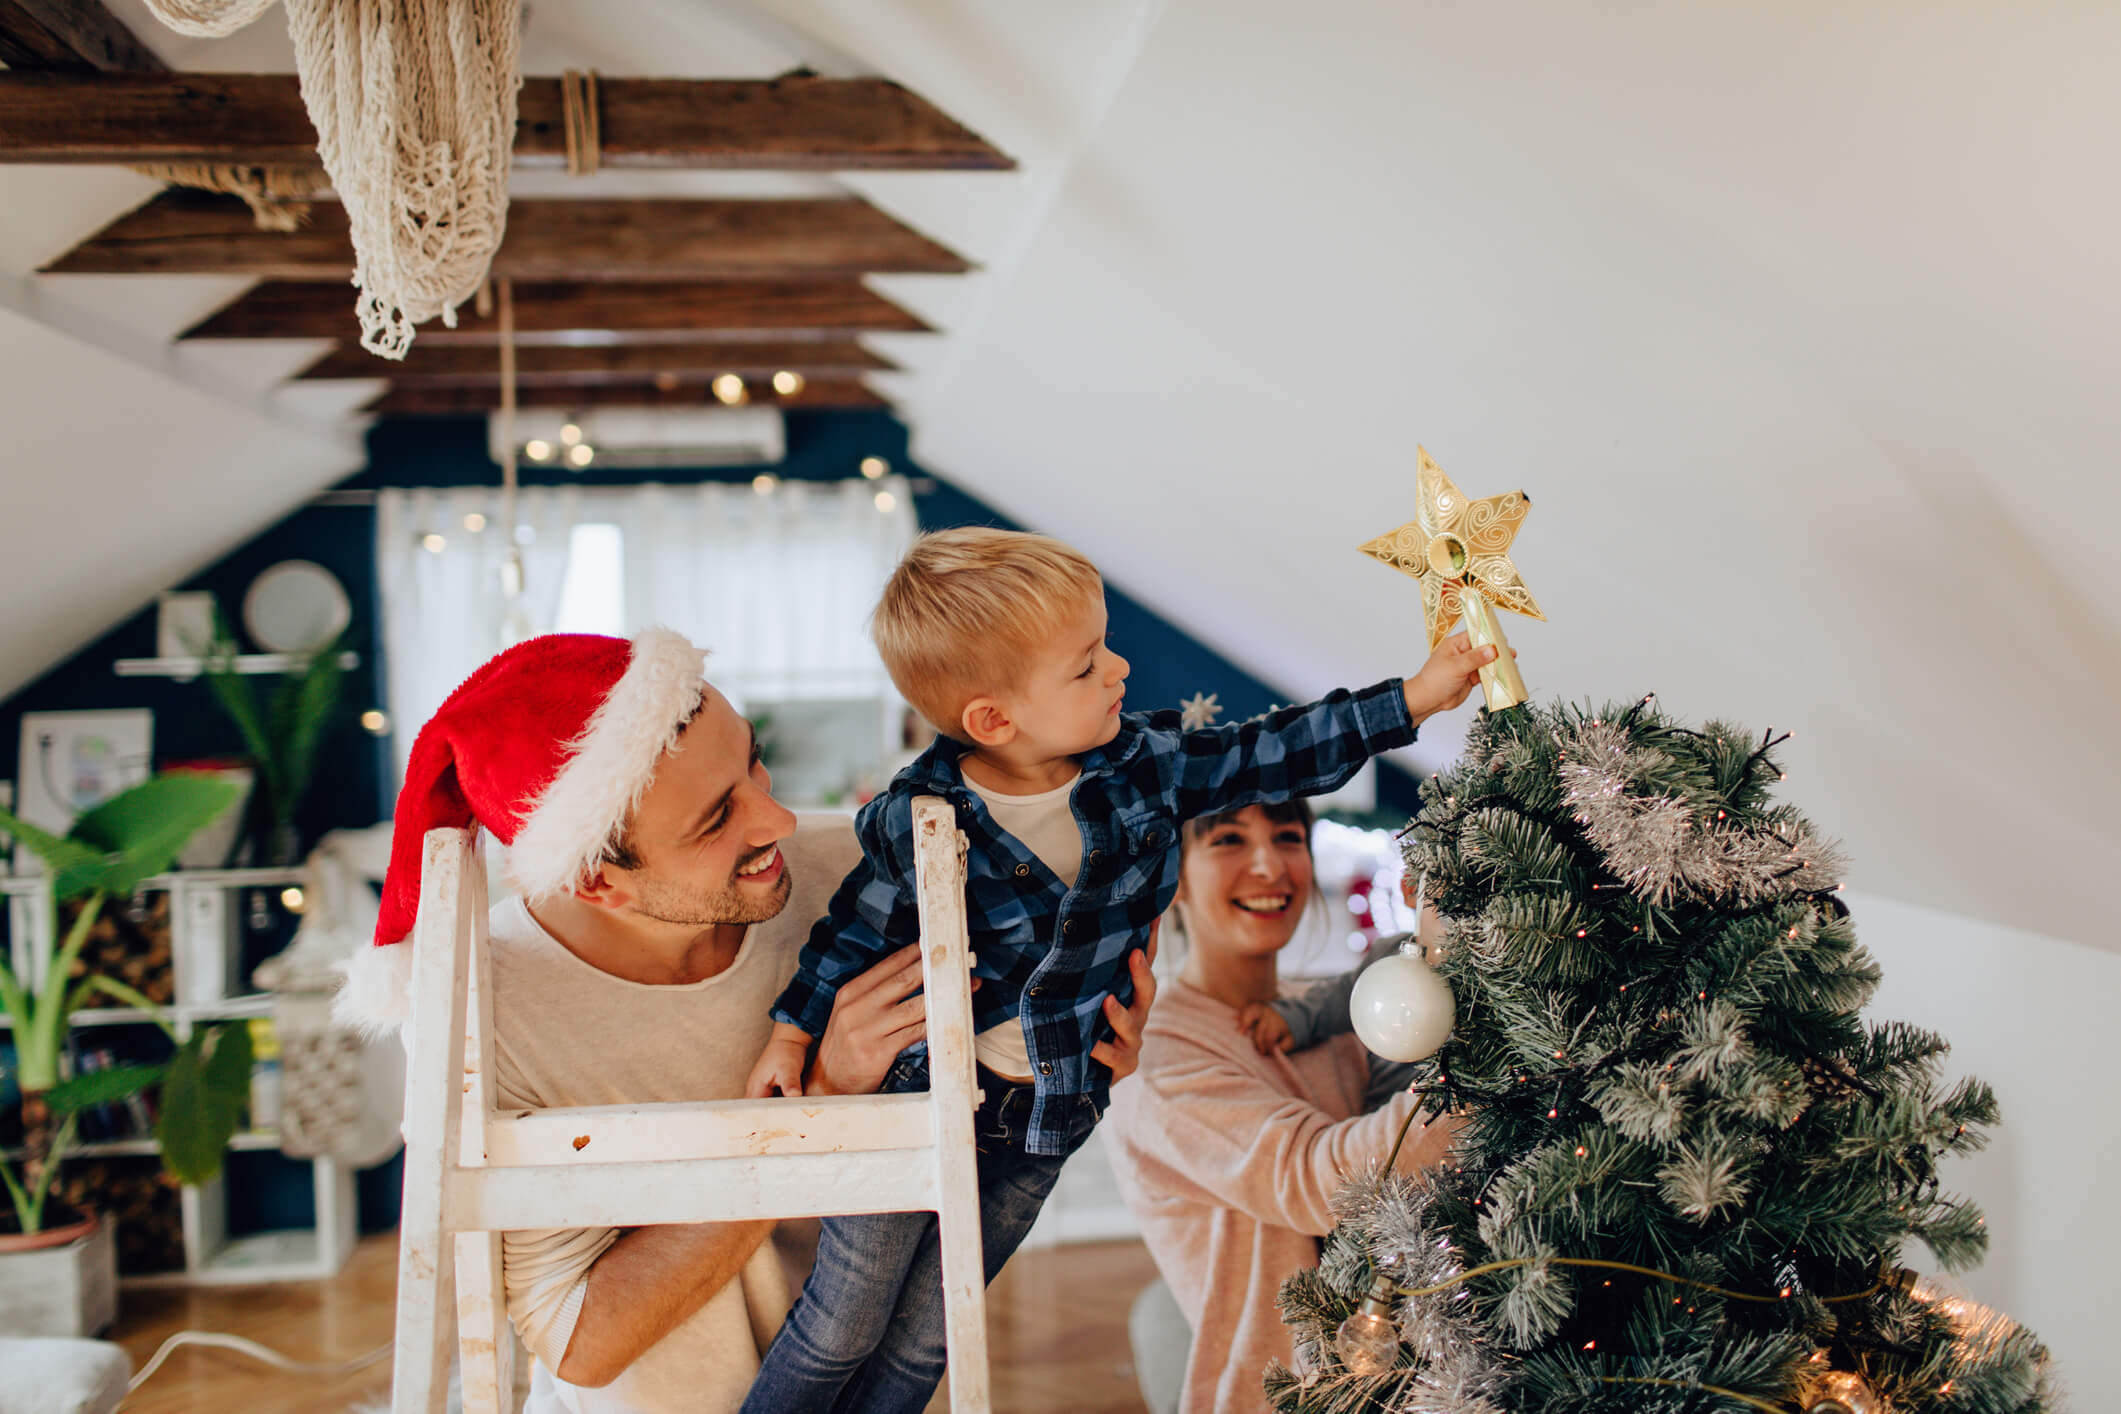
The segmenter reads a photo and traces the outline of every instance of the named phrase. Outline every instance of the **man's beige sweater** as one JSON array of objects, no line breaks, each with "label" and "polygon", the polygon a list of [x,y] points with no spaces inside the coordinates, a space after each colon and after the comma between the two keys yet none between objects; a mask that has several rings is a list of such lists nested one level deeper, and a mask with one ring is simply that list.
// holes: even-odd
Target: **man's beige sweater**
[{"label": "man's beige sweater", "polygon": [[[1341,1035],[1311,1049],[1263,1057],[1237,1028],[1236,1010],[1177,980],[1161,989],[1147,1023],[1139,1072],[1115,1087],[1105,1130],[1115,1172],[1152,1255],[1193,1330],[1181,1408],[1187,1414],[1222,1414],[1265,1409],[1261,1377],[1270,1358],[1290,1362],[1293,1346],[1273,1300],[1284,1277],[1315,1264],[1331,1219],[1327,1203],[1347,1174],[1382,1161],[1414,1105],[1403,1092],[1371,1114],[1361,1113],[1368,1072],[1367,1054],[1353,1036]],[[1407,1171],[1438,1160],[1447,1146],[1446,1125],[1419,1128],[1409,1136],[1398,1165]]]},{"label": "man's beige sweater", "polygon": [[[504,1109],[737,1099],[771,1029],[770,1005],[793,975],[799,948],[860,852],[847,817],[804,815],[783,849],[793,886],[787,907],[775,919],[750,927],[733,964],[716,976],[689,985],[643,985],[611,976],[578,959],[537,924],[519,899],[497,904],[491,914],[498,1099]],[[590,1267],[621,1232],[608,1228],[513,1232],[504,1236],[504,1275],[509,1317],[536,1360],[527,1414],[705,1414],[738,1408],[789,1306],[792,1293],[772,1243],[760,1248],[740,1275],[606,1387],[582,1389],[554,1377],[580,1312]]]}]

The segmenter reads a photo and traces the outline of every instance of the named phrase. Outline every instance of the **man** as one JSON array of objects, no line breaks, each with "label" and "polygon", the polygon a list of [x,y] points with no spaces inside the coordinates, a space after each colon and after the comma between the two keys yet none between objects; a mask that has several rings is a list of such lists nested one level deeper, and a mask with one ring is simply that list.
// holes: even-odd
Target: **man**
[{"label": "man", "polygon": [[[702,652],[671,632],[652,629],[632,642],[587,635],[547,635],[501,653],[454,692],[415,742],[401,795],[375,947],[350,967],[340,1013],[371,1026],[397,1025],[405,1016],[422,841],[428,829],[477,823],[510,847],[508,871],[521,894],[494,906],[491,922],[498,1104],[526,1108],[738,1098],[770,1030],[769,1006],[792,975],[805,933],[859,853],[845,818],[795,816],[773,799],[751,726],[702,677]],[[790,1289],[765,1221],[507,1233],[503,1243],[509,1317],[536,1360],[528,1408],[535,1414],[655,1414],[736,1409],[790,1303]],[[841,993],[810,1063],[805,1093],[871,1093],[898,1052],[925,1035],[917,947],[888,956]],[[1154,983],[1142,972],[1135,1002],[1099,1056],[1120,1075],[1132,1072]]]}]

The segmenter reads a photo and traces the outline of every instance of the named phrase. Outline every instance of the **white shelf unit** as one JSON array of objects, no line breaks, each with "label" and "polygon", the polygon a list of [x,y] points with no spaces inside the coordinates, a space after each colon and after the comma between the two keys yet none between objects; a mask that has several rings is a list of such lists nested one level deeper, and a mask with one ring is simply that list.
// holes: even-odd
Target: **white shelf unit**
[{"label": "white shelf unit", "polygon": [[[316,1219],[312,1227],[229,1236],[226,1172],[201,1186],[184,1186],[179,1193],[185,1265],[181,1270],[121,1277],[121,1286],[140,1288],[308,1280],[331,1276],[345,1266],[359,1235],[353,1170],[329,1158],[309,1159]],[[200,1024],[271,1015],[272,996],[244,991],[240,893],[251,888],[278,890],[302,882],[299,868],[180,870],[149,878],[142,891],[171,894],[172,961],[175,1001],[161,1012],[182,1041]],[[47,877],[30,875],[0,878],[0,893],[6,894],[13,967],[40,989],[52,916]],[[109,1007],[78,1011],[70,1023],[75,1029],[153,1024],[153,1017],[138,1008]],[[158,1150],[151,1138],[81,1143],[71,1153],[82,1158],[156,1155]],[[278,1149],[277,1134],[253,1131],[236,1135],[229,1146],[234,1153]],[[0,1013],[0,1036],[10,1024]]]},{"label": "white shelf unit", "polygon": [[[165,677],[190,682],[203,674],[207,660],[196,656],[117,659],[114,664],[114,673],[120,677]],[[226,661],[230,670],[239,675],[274,675],[302,671],[311,660],[308,654],[245,654],[232,656]],[[349,670],[359,666],[359,655],[345,650],[339,657],[340,668]]]}]

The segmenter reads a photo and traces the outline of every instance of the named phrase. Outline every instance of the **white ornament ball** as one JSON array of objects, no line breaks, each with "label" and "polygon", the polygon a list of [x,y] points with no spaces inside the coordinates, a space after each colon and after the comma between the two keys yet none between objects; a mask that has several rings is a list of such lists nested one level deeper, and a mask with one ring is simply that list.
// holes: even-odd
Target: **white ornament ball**
[{"label": "white ornament ball", "polygon": [[1386,1061],[1411,1062],[1431,1056],[1449,1038],[1455,1021],[1455,1003],[1448,985],[1424,959],[1417,944],[1372,963],[1358,978],[1350,998],[1353,1029],[1367,1048]]}]

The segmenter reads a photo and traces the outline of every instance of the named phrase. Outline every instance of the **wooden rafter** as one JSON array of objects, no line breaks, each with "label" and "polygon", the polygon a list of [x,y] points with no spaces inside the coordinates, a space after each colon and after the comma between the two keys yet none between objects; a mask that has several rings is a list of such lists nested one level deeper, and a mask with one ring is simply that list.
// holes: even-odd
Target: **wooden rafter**
[{"label": "wooden rafter", "polygon": [[[541,408],[640,407],[696,408],[724,405],[706,386],[694,383],[665,388],[652,381],[568,387],[534,385],[519,388],[518,406]],[[500,406],[499,388],[459,386],[395,386],[364,406],[363,412],[396,415],[457,415],[493,412]],[[798,393],[782,396],[763,384],[749,389],[750,403],[791,408],[882,408],[889,405],[883,397],[854,379],[811,380]]]},{"label": "wooden rafter", "polygon": [[[951,274],[970,269],[964,259],[858,198],[783,200],[520,200],[510,204],[505,239],[493,262],[492,273],[525,280],[753,279],[857,276],[869,272]],[[344,283],[354,265],[345,210],[334,202],[319,202],[306,226],[293,232],[261,231],[241,199],[214,193],[169,188],[42,268],[54,274],[207,274]]]},{"label": "wooden rafter", "polygon": [[[812,170],[889,169],[1010,169],[1014,161],[919,96],[885,79],[790,77],[765,81],[613,78],[598,81],[601,164],[608,167]],[[0,162],[81,163],[191,162],[315,166],[317,138],[291,74],[200,74],[87,77],[60,73],[0,73]],[[531,77],[521,88],[515,158],[523,166],[564,166],[565,150],[560,79]],[[10,10],[101,11],[101,7],[44,0],[0,0],[0,37]]]},{"label": "wooden rafter", "polygon": [[[13,70],[0,78],[13,83],[31,75],[24,71],[52,71],[49,76],[94,87],[121,73],[155,74],[167,70],[163,62],[97,0],[0,0],[0,58]],[[12,119],[0,116],[0,147],[13,135]],[[83,74],[104,76],[80,79]]]},{"label": "wooden rafter", "polygon": [[[931,332],[921,320],[856,281],[606,282],[524,283],[514,287],[517,342],[526,345],[686,344],[704,339],[777,341],[841,339],[869,332]],[[309,338],[342,341],[356,333],[351,292],[342,284],[269,282],[255,287],[184,333],[183,339]],[[463,308],[453,329],[436,320],[420,329],[420,347],[498,342],[496,321]]]},{"label": "wooden rafter", "polygon": [[[601,383],[634,383],[647,379],[660,385],[697,384],[729,372],[750,379],[770,379],[776,372],[794,372],[809,380],[854,377],[868,371],[892,371],[897,365],[850,340],[710,342],[607,346],[530,346],[517,351],[518,385],[586,386]],[[299,380],[370,379],[387,377],[395,387],[498,384],[500,365],[493,349],[461,344],[432,345],[422,340],[401,363],[389,364],[355,345],[343,344],[297,374]]]}]

